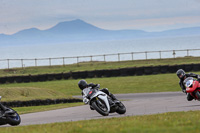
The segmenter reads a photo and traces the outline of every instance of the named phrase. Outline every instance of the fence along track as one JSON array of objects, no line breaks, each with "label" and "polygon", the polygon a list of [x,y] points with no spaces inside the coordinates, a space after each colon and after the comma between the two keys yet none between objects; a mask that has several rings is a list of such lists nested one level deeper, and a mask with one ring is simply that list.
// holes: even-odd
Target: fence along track
[{"label": "fence along track", "polygon": [[69,57],[63,57],[49,58],[45,58],[25,59],[0,59],[0,69],[20,68],[21,67],[22,68],[34,66],[34,67],[41,66],[64,65],[74,64],[76,63],[77,64],[81,62],[104,61],[102,62],[111,61],[119,61],[117,62],[124,61],[133,60],[146,59],[144,60],[153,59],[157,59],[172,58],[190,56],[200,56],[200,49],[185,49],[183,50],[174,50],[154,51],[135,52],[123,53],[108,54],[100,55],[81,56]]}]

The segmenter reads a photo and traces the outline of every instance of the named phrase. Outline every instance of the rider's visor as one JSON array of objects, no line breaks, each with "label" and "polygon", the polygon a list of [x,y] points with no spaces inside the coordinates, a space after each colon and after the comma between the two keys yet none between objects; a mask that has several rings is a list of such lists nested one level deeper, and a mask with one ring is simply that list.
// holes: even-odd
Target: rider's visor
[{"label": "rider's visor", "polygon": [[183,76],[183,74],[181,74],[180,73],[179,78],[182,78]]}]

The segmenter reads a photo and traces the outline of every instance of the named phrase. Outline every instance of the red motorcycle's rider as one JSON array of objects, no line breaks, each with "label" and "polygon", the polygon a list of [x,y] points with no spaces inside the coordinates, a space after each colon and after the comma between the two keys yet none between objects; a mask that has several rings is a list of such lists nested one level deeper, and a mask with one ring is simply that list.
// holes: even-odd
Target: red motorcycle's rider
[{"label": "red motorcycle's rider", "polygon": [[[100,85],[98,84],[92,84],[94,83],[86,84],[88,83],[84,80],[80,80],[78,83],[79,88],[82,90],[83,101],[86,105],[89,101],[90,100],[86,97],[87,95],[88,94],[84,94],[83,91],[83,90],[87,88],[94,89],[99,89],[100,87]],[[116,103],[118,103],[119,102],[114,95],[109,92],[107,88],[106,88],[99,90],[105,93],[112,98],[112,100]]]},{"label": "red motorcycle's rider", "polygon": [[195,74],[191,73],[186,74],[184,70],[183,69],[179,69],[176,73],[179,79],[180,79],[179,84],[182,89],[183,92],[187,94],[187,100],[190,101],[194,99],[190,94],[186,92],[186,88],[183,82],[187,77],[190,77],[197,78],[198,81],[200,81],[200,75]]}]

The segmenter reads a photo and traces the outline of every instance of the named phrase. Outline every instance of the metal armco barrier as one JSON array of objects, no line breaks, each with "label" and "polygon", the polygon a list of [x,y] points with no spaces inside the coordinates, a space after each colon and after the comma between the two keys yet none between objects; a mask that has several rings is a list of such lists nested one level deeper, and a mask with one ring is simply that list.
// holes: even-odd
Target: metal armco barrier
[{"label": "metal armco barrier", "polygon": [[9,83],[15,83],[13,82],[19,83],[38,82],[50,81],[54,80],[71,79],[78,79],[93,78],[110,77],[127,76],[131,76],[150,75],[156,74],[175,73],[179,69],[183,69],[187,72],[192,71],[200,71],[200,64],[182,64],[180,65],[168,65],[156,66],[136,67],[124,68],[116,69],[98,70],[86,71],[72,72],[66,73],[46,74],[34,75],[18,76],[0,77],[0,84]]}]

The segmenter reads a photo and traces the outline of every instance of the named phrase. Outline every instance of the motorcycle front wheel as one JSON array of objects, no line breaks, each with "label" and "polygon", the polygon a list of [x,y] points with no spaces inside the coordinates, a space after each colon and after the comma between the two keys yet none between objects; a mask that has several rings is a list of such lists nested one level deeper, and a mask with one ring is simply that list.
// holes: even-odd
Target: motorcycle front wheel
[{"label": "motorcycle front wheel", "polygon": [[11,125],[12,126],[16,126],[20,124],[21,123],[21,119],[18,113],[12,109],[8,108],[11,110],[12,110],[12,112],[7,114],[6,115],[7,120],[6,118],[7,123]]},{"label": "motorcycle front wheel", "polygon": [[102,100],[98,100],[100,101],[95,101],[92,103],[92,107],[99,113],[104,116],[108,116],[109,114],[107,107],[104,101]]}]

